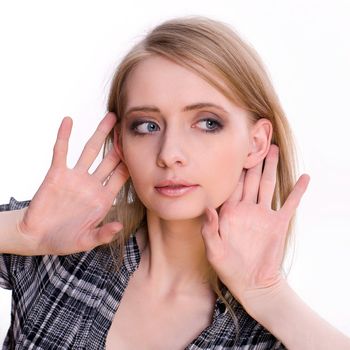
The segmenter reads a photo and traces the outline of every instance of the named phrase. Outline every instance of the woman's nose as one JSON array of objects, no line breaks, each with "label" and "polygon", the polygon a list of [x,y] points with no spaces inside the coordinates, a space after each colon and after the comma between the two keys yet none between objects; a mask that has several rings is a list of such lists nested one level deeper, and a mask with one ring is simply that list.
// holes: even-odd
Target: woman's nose
[{"label": "woman's nose", "polygon": [[186,141],[183,132],[178,131],[174,130],[167,129],[166,131],[160,139],[159,149],[157,159],[157,165],[161,167],[168,167],[170,168],[174,166],[185,166],[186,162],[185,152],[184,152]]}]

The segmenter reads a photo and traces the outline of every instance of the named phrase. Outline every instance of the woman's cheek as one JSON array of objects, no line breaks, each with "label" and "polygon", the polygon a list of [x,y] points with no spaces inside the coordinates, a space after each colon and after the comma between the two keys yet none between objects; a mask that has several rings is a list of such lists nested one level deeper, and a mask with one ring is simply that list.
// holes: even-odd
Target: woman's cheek
[{"label": "woman's cheek", "polygon": [[[232,194],[236,188],[240,177],[243,170],[243,159],[240,157],[232,157],[232,154],[227,156],[221,164],[214,168],[220,170],[213,172],[215,178],[212,178],[211,181],[214,186],[214,192],[216,197],[217,207],[222,205]],[[228,159],[232,159],[232,162],[228,161]]]}]

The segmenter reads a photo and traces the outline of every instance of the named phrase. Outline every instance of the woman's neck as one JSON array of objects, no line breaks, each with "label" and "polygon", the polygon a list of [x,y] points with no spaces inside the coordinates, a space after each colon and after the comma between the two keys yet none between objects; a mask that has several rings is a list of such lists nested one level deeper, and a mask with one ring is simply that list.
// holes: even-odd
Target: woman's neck
[{"label": "woman's neck", "polygon": [[211,288],[208,281],[210,270],[210,265],[206,257],[205,247],[200,230],[202,225],[201,218],[185,221],[165,221],[147,212],[147,229],[140,229],[136,235],[141,252],[141,261],[139,269],[147,283],[153,290],[158,291],[160,295],[166,295],[194,293],[212,294]]}]

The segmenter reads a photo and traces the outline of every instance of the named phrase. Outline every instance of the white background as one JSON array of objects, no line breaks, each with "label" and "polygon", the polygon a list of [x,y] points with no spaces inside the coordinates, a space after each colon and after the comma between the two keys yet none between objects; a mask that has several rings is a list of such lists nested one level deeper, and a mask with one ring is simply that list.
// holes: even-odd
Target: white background
[{"label": "white background", "polygon": [[[205,15],[231,24],[259,52],[267,67],[293,129],[297,141],[300,163],[300,174],[306,172],[311,176],[311,182],[299,206],[294,261],[288,278],[291,285],[304,300],[323,317],[350,336],[350,291],[349,274],[350,260],[349,203],[350,193],[349,116],[350,46],[350,2],[337,0],[327,1],[215,1],[211,2],[180,0],[174,2],[162,1],[61,1],[32,1],[0,1],[0,153],[0,203],[7,203],[12,195],[18,200],[31,199],[44,177],[51,161],[52,149],[61,119],[68,114],[74,121],[68,160],[69,167],[75,164],[84,144],[104,115],[110,81],[115,66],[135,41],[139,40],[146,31],[162,21],[180,15]],[[5,335],[10,319],[10,291],[0,290],[0,342]]]}]

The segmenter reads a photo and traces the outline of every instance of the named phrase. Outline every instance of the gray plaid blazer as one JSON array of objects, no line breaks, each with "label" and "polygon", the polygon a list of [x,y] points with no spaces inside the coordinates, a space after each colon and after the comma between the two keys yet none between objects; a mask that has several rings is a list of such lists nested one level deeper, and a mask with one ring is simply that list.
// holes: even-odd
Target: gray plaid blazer
[{"label": "gray plaid blazer", "polygon": [[[89,251],[62,256],[49,255],[39,256],[23,256],[7,254],[0,254],[0,287],[12,290],[12,302],[11,321],[2,350],[15,349],[87,349],[91,350],[105,349],[106,337],[130,277],[140,263],[140,253],[135,236],[133,233],[126,243],[122,268],[118,271],[112,268],[114,263],[109,250],[100,246]],[[224,285],[222,292],[229,299],[237,317],[239,332],[237,337],[237,327],[222,301],[218,298],[216,302],[211,324],[186,346],[185,350],[224,349],[258,350],[287,349],[284,345],[248,314],[240,304],[236,301]],[[16,201],[12,196],[8,204],[0,205],[0,211],[17,210],[29,205],[30,201]]]}]

